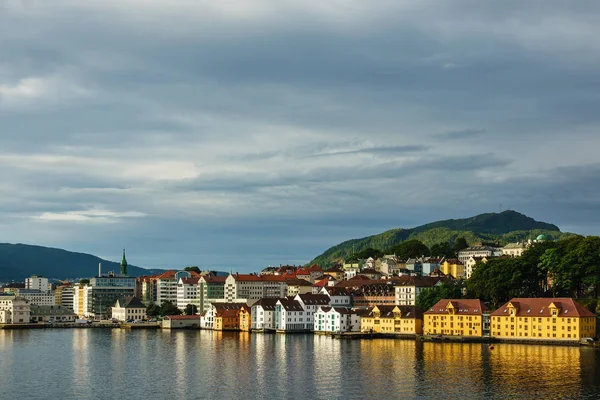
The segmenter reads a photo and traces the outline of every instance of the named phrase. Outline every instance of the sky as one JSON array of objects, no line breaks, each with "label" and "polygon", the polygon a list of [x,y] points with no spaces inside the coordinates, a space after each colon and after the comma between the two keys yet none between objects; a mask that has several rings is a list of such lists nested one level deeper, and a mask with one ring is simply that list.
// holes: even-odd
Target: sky
[{"label": "sky", "polygon": [[600,234],[600,26],[600,2],[439,0],[332,0],[176,1],[140,0],[0,0],[0,242],[37,244],[90,253],[118,262],[125,247],[131,264],[149,268],[178,268],[193,264],[208,269],[256,271],[270,265],[306,263],[334,244],[396,228],[508,209],[560,226],[561,230],[586,234]]}]

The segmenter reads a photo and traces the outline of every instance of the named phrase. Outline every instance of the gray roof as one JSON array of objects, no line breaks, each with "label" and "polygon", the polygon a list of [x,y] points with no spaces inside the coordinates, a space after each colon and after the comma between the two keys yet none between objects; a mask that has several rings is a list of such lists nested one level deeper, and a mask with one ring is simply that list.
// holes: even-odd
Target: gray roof
[{"label": "gray roof", "polygon": [[30,308],[31,314],[36,316],[43,315],[75,315],[75,312],[71,309],[66,307],[58,306],[31,305]]},{"label": "gray roof", "polygon": [[126,308],[146,308],[146,304],[145,306],[137,297],[131,296],[130,296],[117,300],[117,304],[121,306],[119,307]]}]

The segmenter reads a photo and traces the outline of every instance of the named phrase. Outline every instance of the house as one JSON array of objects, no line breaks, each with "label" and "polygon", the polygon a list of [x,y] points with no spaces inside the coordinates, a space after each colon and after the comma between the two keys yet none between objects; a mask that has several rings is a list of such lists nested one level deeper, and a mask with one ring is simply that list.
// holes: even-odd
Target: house
[{"label": "house", "polygon": [[200,329],[200,316],[196,315],[177,315],[175,316],[165,316],[162,321],[162,329]]},{"label": "house", "polygon": [[401,276],[393,280],[394,284],[395,302],[396,305],[416,305],[416,299],[424,289],[429,289],[442,284],[443,280],[439,278],[430,277],[426,276],[422,277],[416,276]]},{"label": "house", "polygon": [[286,280],[287,288],[287,294],[290,298],[298,294],[303,294],[312,293],[313,284],[307,280],[301,279],[297,279],[294,278]]},{"label": "house", "polygon": [[253,304],[251,310],[251,329],[259,331],[273,331],[276,329],[275,320],[275,309],[278,299],[270,298],[264,298]]},{"label": "house", "polygon": [[399,334],[419,334],[423,333],[423,313],[421,309],[415,306],[383,306],[377,305],[368,310],[368,314],[361,316],[361,332]]},{"label": "house", "polygon": [[30,323],[30,302],[27,298],[11,295],[0,295],[0,324],[26,324]]},{"label": "house", "polygon": [[468,260],[464,262],[465,272],[465,279],[470,279],[471,276],[478,263],[486,263],[488,260],[488,258],[484,256],[485,257],[479,257],[471,256]]},{"label": "house", "polygon": [[491,314],[491,335],[497,338],[505,339],[577,341],[583,338],[596,337],[596,316],[582,305],[571,298],[513,298]]},{"label": "house", "polygon": [[325,276],[323,279],[319,280],[312,285],[312,293],[315,294],[319,294],[321,291],[323,287],[328,287],[335,286],[336,282],[336,280],[330,276]]},{"label": "house", "polygon": [[418,275],[422,275],[423,271],[423,264],[421,259],[413,258],[411,258],[406,261],[405,265],[405,269],[409,270],[412,274]]},{"label": "house", "polygon": [[304,311],[304,321],[310,330],[312,330],[314,322],[314,315],[317,310],[321,307],[330,305],[330,298],[328,294],[299,294],[293,298],[300,303]]},{"label": "house", "polygon": [[304,268],[302,267],[297,270],[294,275],[295,278],[298,279],[309,281],[310,281],[311,277],[311,275],[310,271],[306,268]]},{"label": "house", "polygon": [[275,323],[276,331],[281,333],[292,332],[305,332],[313,330],[313,325],[309,323],[302,305],[300,302],[294,299],[286,298],[281,298],[277,300],[275,311]]},{"label": "house", "polygon": [[365,310],[361,310],[344,307],[320,307],[314,315],[314,325],[313,330],[316,332],[321,332],[325,333],[330,332],[359,332],[361,316],[368,312]]},{"label": "house", "polygon": [[352,307],[352,293],[350,289],[342,287],[329,286],[321,287],[321,290],[318,294],[328,295],[329,299],[329,304],[334,307]]},{"label": "house", "polygon": [[308,270],[310,274],[310,279],[308,280],[312,283],[316,283],[315,282],[319,277],[323,276],[324,272],[318,265],[314,264],[308,268],[306,269]]},{"label": "house", "polygon": [[442,262],[443,263],[444,262],[444,258],[427,257],[422,260],[422,275],[425,276],[430,274],[433,270],[441,268],[440,267]]},{"label": "house", "polygon": [[147,319],[146,306],[137,298],[133,296],[129,296],[122,299],[117,300],[115,304],[112,308],[112,318],[122,322],[131,320],[135,321]]},{"label": "house", "polygon": [[239,330],[244,332],[248,332],[251,331],[251,309],[248,307],[242,307],[239,312]]},{"label": "house", "polygon": [[448,259],[443,262],[440,267],[441,272],[448,276],[451,276],[456,279],[465,279],[465,268],[463,262],[457,259]]},{"label": "house", "polygon": [[382,274],[374,269],[364,269],[358,274],[373,280],[380,280]]},{"label": "house", "polygon": [[430,335],[465,336],[482,336],[487,329],[487,315],[483,314],[488,310],[480,299],[462,299],[458,300],[448,299],[441,300],[424,313],[424,333]]},{"label": "house", "polygon": [[211,303],[206,312],[202,313],[200,317],[200,327],[203,329],[215,329],[217,325],[217,318],[221,318],[219,325],[219,330],[224,330],[224,327],[229,328],[232,324],[239,327],[239,318],[237,312],[236,314],[235,321],[232,320],[232,313],[223,313],[224,311],[231,310],[239,311],[242,307],[247,307],[246,303],[240,302],[214,302],[216,303]]},{"label": "house", "polygon": [[338,267],[332,267],[332,268],[325,270],[324,273],[331,276],[337,281],[344,279],[344,270]]},{"label": "house", "polygon": [[71,323],[75,321],[77,317],[72,308],[70,308],[59,306],[46,306],[30,305],[30,311],[31,313],[30,318],[31,322],[58,323]]},{"label": "house", "polygon": [[502,255],[506,255],[512,257],[520,257],[530,245],[528,242],[524,242],[509,243],[501,249],[501,253]]}]

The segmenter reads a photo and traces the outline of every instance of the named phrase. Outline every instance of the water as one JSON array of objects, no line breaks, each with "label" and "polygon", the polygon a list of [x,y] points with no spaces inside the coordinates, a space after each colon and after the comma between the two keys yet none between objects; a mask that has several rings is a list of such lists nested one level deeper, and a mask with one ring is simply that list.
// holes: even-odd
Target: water
[{"label": "water", "polygon": [[491,351],[483,344],[422,343],[400,340],[336,340],[324,336],[302,335],[271,335],[201,331],[71,329],[41,330],[0,331],[0,399],[231,399],[379,399],[428,398],[445,399],[524,398],[600,398],[600,351],[588,348],[499,344]]}]

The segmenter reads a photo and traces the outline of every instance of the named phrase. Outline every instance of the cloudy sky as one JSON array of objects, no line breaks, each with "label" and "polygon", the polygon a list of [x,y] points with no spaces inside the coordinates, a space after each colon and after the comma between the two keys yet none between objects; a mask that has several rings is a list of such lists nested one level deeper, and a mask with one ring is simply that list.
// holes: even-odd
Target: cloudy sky
[{"label": "cloudy sky", "polygon": [[125,246],[132,264],[156,268],[178,268],[186,265],[247,271],[284,263],[305,263],[333,244],[397,227],[410,227],[440,219],[465,217],[510,208],[577,233],[600,234],[600,27],[599,1],[457,1],[259,0],[251,1],[153,0],[0,0],[0,242],[39,244],[92,253],[116,261]]}]

